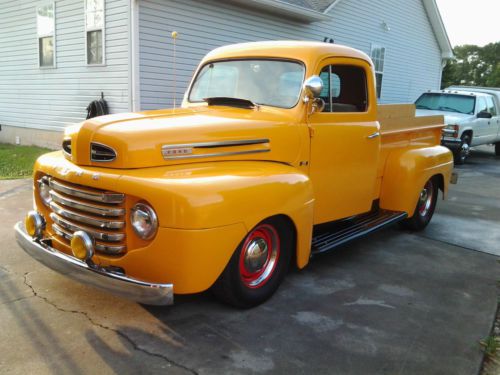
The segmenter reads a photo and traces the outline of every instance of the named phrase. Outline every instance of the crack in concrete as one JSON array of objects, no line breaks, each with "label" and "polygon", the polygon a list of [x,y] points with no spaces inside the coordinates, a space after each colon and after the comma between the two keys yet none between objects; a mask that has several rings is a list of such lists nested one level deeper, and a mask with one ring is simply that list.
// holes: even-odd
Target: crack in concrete
[{"label": "crack in concrete", "polygon": [[11,194],[15,193],[21,190],[26,190],[30,189],[32,185],[26,185],[22,184],[22,185],[17,186],[9,189],[3,192],[0,192],[0,198],[4,198]]},{"label": "crack in concrete", "polygon": [[497,255],[469,247],[468,247],[454,243],[439,239],[434,238],[421,234],[415,234],[415,236],[437,242],[452,246],[454,246],[465,250],[479,252],[483,254],[486,254],[498,257]]},{"label": "crack in concrete", "polygon": [[0,303],[0,306],[8,304],[17,302],[23,300],[32,298],[36,297],[33,295],[31,296],[22,297],[11,300],[10,300]]},{"label": "crack in concrete", "polygon": [[23,277],[23,281],[25,285],[29,287],[33,294],[33,296],[39,298],[59,311],[66,313],[77,314],[84,316],[91,324],[97,327],[107,330],[111,331],[118,335],[127,341],[132,347],[136,351],[138,351],[150,356],[159,358],[167,362],[170,366],[174,366],[184,370],[192,374],[197,375],[199,374],[194,370],[176,362],[161,354],[152,352],[140,347],[131,337],[121,331],[102,324],[95,321],[87,312],[75,310],[70,310],[59,307],[58,305],[48,299],[48,298],[38,294],[35,290],[33,286],[28,282],[28,275],[32,272],[26,272]]}]

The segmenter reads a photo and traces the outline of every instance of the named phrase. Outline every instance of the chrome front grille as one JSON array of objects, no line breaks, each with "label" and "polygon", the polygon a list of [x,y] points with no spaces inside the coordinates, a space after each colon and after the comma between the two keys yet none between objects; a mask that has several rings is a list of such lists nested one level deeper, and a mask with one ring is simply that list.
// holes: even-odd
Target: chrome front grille
[{"label": "chrome front grille", "polygon": [[41,180],[49,185],[51,200],[49,206],[51,211],[50,216],[53,234],[69,244],[74,232],[79,231],[84,231],[94,239],[96,251],[112,254],[121,254],[126,251],[125,216],[126,212],[125,205],[125,195],[118,193],[95,189],[73,184],[46,176]]}]

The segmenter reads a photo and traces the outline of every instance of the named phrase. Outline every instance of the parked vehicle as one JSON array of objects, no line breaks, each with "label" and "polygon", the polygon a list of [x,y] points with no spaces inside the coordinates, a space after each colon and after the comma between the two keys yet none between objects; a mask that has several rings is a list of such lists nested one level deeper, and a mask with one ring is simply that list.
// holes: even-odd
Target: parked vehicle
[{"label": "parked vehicle", "polygon": [[377,106],[374,67],[368,56],[354,49],[326,43],[296,42],[263,42],[228,46],[214,50],[203,59],[184,98],[183,108],[104,116],[88,120],[67,130],[60,152],[47,153],[36,161],[34,176],[35,209],[16,228],[18,243],[34,258],[69,277],[146,304],[171,304],[174,294],[197,293],[211,288],[220,299],[236,306],[249,307],[263,302],[275,292],[291,265],[304,269],[312,255],[331,250],[348,241],[399,221],[412,230],[421,230],[431,221],[440,189],[446,194],[452,173],[452,154],[439,144],[443,123],[442,116],[415,118],[415,105]]},{"label": "parked vehicle", "polygon": [[451,88],[446,90],[434,91],[429,91],[421,95],[416,101],[417,115],[444,115],[446,126],[442,143],[452,150],[456,164],[463,164],[469,155],[470,147],[486,144],[496,144],[496,154],[500,156],[500,104],[499,97],[496,93],[466,88]]}]

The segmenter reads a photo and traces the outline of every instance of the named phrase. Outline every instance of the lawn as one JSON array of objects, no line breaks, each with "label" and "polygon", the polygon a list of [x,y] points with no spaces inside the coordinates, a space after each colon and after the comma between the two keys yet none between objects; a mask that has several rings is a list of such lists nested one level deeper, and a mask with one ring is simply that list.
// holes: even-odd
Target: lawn
[{"label": "lawn", "polygon": [[32,146],[20,146],[8,144],[0,144],[0,180],[7,179],[12,179],[23,178],[31,176],[34,163],[39,156],[50,151],[49,149]]}]

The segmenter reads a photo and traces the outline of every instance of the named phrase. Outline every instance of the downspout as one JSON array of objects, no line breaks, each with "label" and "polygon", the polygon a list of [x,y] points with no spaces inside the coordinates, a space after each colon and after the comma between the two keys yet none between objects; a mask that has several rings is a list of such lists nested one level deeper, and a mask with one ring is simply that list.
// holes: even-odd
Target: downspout
[{"label": "downspout", "polygon": [[140,59],[139,48],[139,0],[130,0],[129,8],[130,6],[129,39],[129,107],[130,111],[140,111],[140,68],[139,63]]}]

